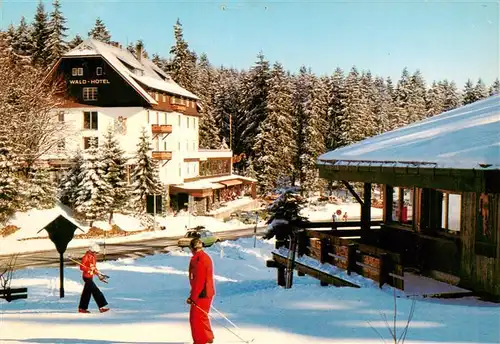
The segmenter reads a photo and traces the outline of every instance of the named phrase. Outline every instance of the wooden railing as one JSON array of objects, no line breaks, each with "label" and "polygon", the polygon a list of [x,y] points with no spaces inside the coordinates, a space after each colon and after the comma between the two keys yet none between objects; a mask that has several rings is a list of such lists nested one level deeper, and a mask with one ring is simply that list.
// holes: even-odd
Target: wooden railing
[{"label": "wooden railing", "polygon": [[172,152],[162,151],[153,151],[152,154],[152,158],[156,160],[171,160],[172,158]]},{"label": "wooden railing", "polygon": [[162,125],[152,124],[152,133],[155,134],[168,134],[172,133],[172,125]]}]

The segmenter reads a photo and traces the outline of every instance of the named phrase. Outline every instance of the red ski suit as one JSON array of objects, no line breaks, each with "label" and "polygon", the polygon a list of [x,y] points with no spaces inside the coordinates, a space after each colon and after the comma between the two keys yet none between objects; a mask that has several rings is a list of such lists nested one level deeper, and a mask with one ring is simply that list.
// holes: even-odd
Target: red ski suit
[{"label": "red ski suit", "polygon": [[94,253],[88,250],[82,258],[82,262],[79,269],[83,271],[83,278],[88,278],[92,279],[94,274],[97,272],[96,265],[96,257]]},{"label": "red ski suit", "polygon": [[208,315],[215,292],[213,280],[213,266],[211,258],[202,250],[195,252],[191,259],[189,267],[189,275],[191,288],[190,297],[192,301],[190,309],[190,323],[192,335],[195,344],[204,344],[213,342],[214,337]]}]

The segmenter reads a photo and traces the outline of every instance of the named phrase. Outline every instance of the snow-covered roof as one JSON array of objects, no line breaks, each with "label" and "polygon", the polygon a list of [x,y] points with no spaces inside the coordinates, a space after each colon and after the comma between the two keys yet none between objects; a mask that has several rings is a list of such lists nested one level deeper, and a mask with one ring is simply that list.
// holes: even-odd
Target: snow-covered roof
[{"label": "snow-covered roof", "polygon": [[487,169],[500,169],[500,94],[441,114],[383,134],[366,139],[357,143],[322,154],[318,159],[318,164],[390,166],[412,166],[438,168]]},{"label": "snow-covered roof", "polygon": [[164,72],[151,61],[146,58],[142,57],[140,61],[130,52],[126,49],[108,44],[92,39],[87,39],[70,51],[63,55],[63,57],[88,56],[101,56],[128,82],[151,104],[158,104],[148,93],[142,86],[143,85],[165,92],[198,100],[197,96],[183,88],[173,81],[171,77]]}]

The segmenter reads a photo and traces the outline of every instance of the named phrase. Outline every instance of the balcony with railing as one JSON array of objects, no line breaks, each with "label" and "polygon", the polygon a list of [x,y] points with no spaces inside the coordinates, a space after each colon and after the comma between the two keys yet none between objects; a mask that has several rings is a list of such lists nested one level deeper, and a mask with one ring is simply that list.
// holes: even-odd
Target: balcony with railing
[{"label": "balcony with railing", "polygon": [[171,134],[172,132],[172,125],[164,125],[152,124],[152,133],[155,134]]},{"label": "balcony with railing", "polygon": [[152,158],[156,160],[165,161],[173,160],[172,159],[172,152],[168,151],[153,151],[152,154]]}]

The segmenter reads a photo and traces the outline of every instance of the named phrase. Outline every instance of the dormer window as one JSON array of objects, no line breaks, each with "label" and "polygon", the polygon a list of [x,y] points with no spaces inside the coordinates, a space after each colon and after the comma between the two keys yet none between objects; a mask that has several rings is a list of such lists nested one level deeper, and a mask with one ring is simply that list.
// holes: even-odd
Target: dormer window
[{"label": "dormer window", "polygon": [[79,67],[81,68],[72,68],[72,76],[83,76],[83,68]]},{"label": "dormer window", "polygon": [[97,67],[96,70],[96,74],[97,76],[101,76],[103,71],[102,67]]}]

